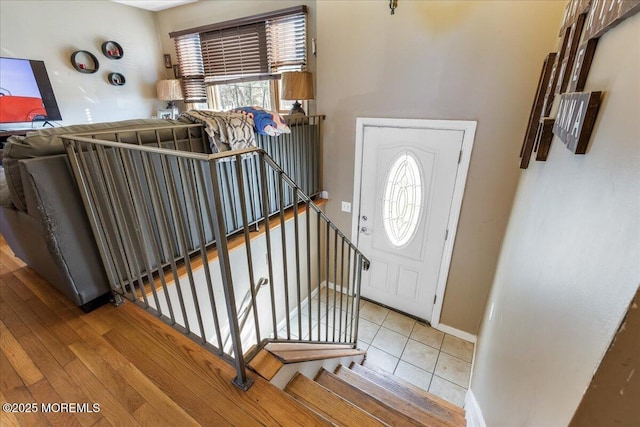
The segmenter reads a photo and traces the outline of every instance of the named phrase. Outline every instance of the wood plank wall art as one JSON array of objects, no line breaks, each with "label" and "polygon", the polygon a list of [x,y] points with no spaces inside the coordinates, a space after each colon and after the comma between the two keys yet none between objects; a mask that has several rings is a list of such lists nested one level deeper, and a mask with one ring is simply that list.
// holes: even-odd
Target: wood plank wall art
[{"label": "wood plank wall art", "polygon": [[[570,0],[567,5],[559,33],[560,39],[557,53],[550,53],[545,59],[520,154],[520,168],[526,169],[534,152],[538,161],[546,161],[554,135],[558,137],[574,154],[585,154],[595,124],[603,93],[598,91],[590,92],[583,92],[591,64],[596,51],[598,40],[601,36],[627,18],[640,11],[640,0]],[[554,101],[558,101],[556,115],[552,117]]]}]

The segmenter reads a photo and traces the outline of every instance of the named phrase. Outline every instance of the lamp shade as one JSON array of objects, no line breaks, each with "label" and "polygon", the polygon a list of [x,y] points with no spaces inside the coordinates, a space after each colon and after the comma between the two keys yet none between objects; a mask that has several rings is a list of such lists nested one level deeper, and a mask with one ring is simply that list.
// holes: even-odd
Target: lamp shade
[{"label": "lamp shade", "polygon": [[282,84],[282,99],[287,100],[308,100],[314,98],[313,83],[313,76],[311,72],[305,71],[298,72],[285,72],[281,74]]},{"label": "lamp shade", "polygon": [[165,101],[183,100],[183,95],[180,80],[176,79],[170,79],[166,80],[162,80],[158,81],[156,86],[158,99]]}]

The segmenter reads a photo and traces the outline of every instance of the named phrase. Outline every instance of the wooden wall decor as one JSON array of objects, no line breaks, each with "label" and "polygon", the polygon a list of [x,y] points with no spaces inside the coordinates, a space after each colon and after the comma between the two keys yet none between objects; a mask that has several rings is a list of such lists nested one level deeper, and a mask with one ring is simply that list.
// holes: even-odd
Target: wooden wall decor
[{"label": "wooden wall decor", "polygon": [[591,6],[587,17],[585,29],[585,40],[602,37],[601,36],[607,31],[617,25],[625,19],[640,11],[640,0],[592,0]]},{"label": "wooden wall decor", "polygon": [[566,31],[570,31],[569,39],[563,57],[555,89],[555,94],[560,94],[565,92],[567,87],[568,82],[580,41],[581,36],[585,19],[585,14],[581,14],[576,20]]},{"label": "wooden wall decor", "polygon": [[527,129],[521,149],[520,155],[521,159],[520,168],[527,169],[534,146],[537,130],[537,125],[542,111],[545,94],[552,74],[552,68],[556,57],[556,53],[549,53],[544,61],[535,96],[530,115]]},{"label": "wooden wall decor", "polygon": [[557,137],[564,142],[568,149],[576,154],[585,154],[592,131],[594,126],[601,101],[601,92],[581,92],[579,93],[566,93],[561,95],[558,113],[553,128],[553,132]]},{"label": "wooden wall decor", "polygon": [[[576,154],[585,154],[602,98],[602,92],[583,92],[598,42],[598,38],[627,18],[640,11],[640,0],[568,0],[559,33],[560,39],[558,52],[555,57],[547,56],[534,101],[520,154],[521,159],[520,167],[526,169],[534,151],[539,162],[547,159],[554,134],[566,144],[567,148]],[[551,117],[556,93],[560,99],[556,117]]]},{"label": "wooden wall decor", "polygon": [[584,88],[591,64],[597,45],[598,39],[590,39],[580,45],[577,52],[567,90],[567,92],[581,92]]},{"label": "wooden wall decor", "polygon": [[536,145],[536,161],[546,161],[551,145],[553,137],[553,130],[555,119],[546,117],[540,120],[538,130]]},{"label": "wooden wall decor", "polygon": [[575,0],[573,1],[569,1],[565,9],[565,13],[563,19],[560,29],[559,36],[562,36],[567,28],[574,24],[579,16],[588,13],[590,5],[592,0]]}]

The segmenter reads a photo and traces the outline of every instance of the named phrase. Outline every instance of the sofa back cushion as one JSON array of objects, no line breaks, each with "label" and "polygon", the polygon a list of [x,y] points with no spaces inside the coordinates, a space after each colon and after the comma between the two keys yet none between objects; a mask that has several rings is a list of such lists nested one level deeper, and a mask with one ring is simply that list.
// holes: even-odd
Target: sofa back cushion
[{"label": "sofa back cushion", "polygon": [[[110,131],[125,131],[144,127],[181,125],[186,123],[175,120],[151,119],[136,119],[123,121],[76,125],[54,128],[48,128],[28,133],[24,136],[14,136],[9,138],[4,149],[3,165],[5,170],[7,185],[12,203],[17,209],[25,211],[26,207],[23,187],[18,162],[23,159],[35,158],[48,155],[65,154],[65,149],[61,136],[71,134],[80,134],[89,132]],[[123,142],[136,143],[133,132],[128,137],[124,135]],[[172,139],[172,132],[168,131],[161,136],[161,140]],[[104,135],[105,140],[115,140],[115,135]],[[178,135],[186,139],[186,130],[183,130],[184,135]],[[143,140],[143,143],[156,142]]]}]

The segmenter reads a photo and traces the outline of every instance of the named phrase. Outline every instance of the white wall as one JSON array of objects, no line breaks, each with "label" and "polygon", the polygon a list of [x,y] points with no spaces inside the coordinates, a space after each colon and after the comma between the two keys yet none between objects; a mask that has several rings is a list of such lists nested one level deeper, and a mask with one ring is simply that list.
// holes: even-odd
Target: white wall
[{"label": "white wall", "polygon": [[[0,52],[2,56],[40,60],[45,63],[63,120],[60,124],[87,123],[136,118],[149,118],[163,104],[156,97],[155,83],[163,74],[162,58],[153,12],[105,1],[2,1],[0,3]],[[77,50],[87,50],[97,56],[101,67],[95,74],[84,74],[75,70],[70,63],[70,55]],[[115,40],[123,47],[124,57],[119,60],[110,60],[101,53],[101,44],[108,40]],[[120,72],[126,77],[126,85],[119,87],[108,84],[107,75],[111,72]]]},{"label": "white wall", "polygon": [[477,333],[492,282],[499,250],[511,207],[519,175],[519,152],[544,56],[555,47],[564,3],[556,1],[400,1],[395,15],[391,15],[386,1],[324,1],[318,0],[317,6],[318,51],[317,64],[317,111],[328,116],[325,122],[323,182],[330,195],[327,212],[342,230],[350,230],[352,215],[341,212],[340,201],[352,201],[353,185],[356,117],[371,117],[477,120],[478,126],[440,322],[473,334]]},{"label": "white wall", "polygon": [[574,155],[555,137],[547,162],[532,162],[528,169],[522,172],[514,206],[505,238],[488,307],[494,306],[492,320],[487,309],[479,337],[471,387],[489,426],[560,426],[568,424],[615,333],[640,282],[640,100],[640,13],[605,34],[599,41],[585,91],[603,91],[604,95],[588,151],[585,155]]}]

